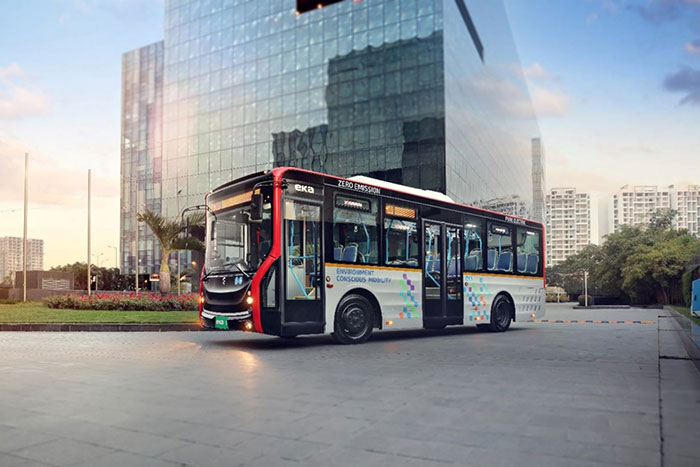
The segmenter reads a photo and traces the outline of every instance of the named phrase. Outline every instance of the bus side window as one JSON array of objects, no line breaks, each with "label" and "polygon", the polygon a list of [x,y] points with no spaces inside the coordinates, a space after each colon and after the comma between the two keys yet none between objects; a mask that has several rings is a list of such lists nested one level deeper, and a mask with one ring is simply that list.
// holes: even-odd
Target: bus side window
[{"label": "bus side window", "polygon": [[464,228],[464,272],[483,271],[483,249],[485,245],[483,243],[483,220],[473,217],[465,217]]},{"label": "bus side window", "polygon": [[378,203],[376,199],[363,198],[337,193],[334,198],[332,230],[333,236],[333,261],[366,264],[378,264],[379,259],[378,250]]},{"label": "bus side window", "polygon": [[487,239],[487,268],[489,271],[506,272],[512,272],[514,263],[513,258],[513,252],[512,235],[511,227],[492,222],[488,222]]},{"label": "bus side window", "polygon": [[406,219],[384,218],[385,238],[385,264],[388,265],[406,267],[419,267],[419,244],[417,232],[417,225],[415,221]]},{"label": "bus side window", "polygon": [[517,227],[517,272],[520,274],[537,275],[539,269],[541,254],[541,249],[540,232],[529,228]]}]

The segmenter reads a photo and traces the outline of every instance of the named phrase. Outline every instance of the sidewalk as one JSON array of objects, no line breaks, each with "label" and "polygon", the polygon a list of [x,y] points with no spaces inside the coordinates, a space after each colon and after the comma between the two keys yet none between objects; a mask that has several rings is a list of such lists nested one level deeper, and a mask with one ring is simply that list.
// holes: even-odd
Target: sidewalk
[{"label": "sidewalk", "polygon": [[683,325],[684,317],[669,309],[665,309],[659,312],[658,330],[659,342],[659,389],[660,421],[663,465],[700,465],[700,395],[700,372],[698,368],[700,361],[700,349],[688,337]]}]

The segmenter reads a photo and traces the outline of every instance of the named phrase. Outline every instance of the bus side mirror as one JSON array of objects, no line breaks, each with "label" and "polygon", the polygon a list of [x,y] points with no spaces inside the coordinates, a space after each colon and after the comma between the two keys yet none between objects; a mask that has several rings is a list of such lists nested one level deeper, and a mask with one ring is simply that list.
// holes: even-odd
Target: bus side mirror
[{"label": "bus side mirror", "polygon": [[262,220],[263,212],[263,197],[262,193],[257,193],[252,195],[251,199],[250,210],[250,219],[254,221]]}]

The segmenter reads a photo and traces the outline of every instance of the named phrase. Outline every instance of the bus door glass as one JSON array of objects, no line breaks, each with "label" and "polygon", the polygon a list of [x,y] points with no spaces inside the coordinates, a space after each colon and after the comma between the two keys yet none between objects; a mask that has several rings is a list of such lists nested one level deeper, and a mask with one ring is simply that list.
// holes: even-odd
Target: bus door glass
[{"label": "bus door glass", "polygon": [[426,301],[436,301],[440,302],[442,294],[441,253],[442,249],[441,225],[426,222],[424,226],[424,246],[425,244],[424,271],[425,297]]},{"label": "bus door glass", "polygon": [[284,217],[285,221],[284,248],[285,290],[286,302],[284,314],[284,321],[288,322],[307,321],[317,321],[322,318],[321,289],[322,284],[321,255],[321,240],[322,236],[321,223],[321,206],[292,199],[286,199],[284,203]]}]

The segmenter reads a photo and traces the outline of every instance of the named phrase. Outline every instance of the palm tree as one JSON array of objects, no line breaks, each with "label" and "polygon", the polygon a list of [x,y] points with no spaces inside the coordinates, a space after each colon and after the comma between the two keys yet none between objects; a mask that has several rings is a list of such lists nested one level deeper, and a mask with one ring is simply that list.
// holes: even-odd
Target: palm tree
[{"label": "palm tree", "polygon": [[202,251],[204,246],[201,240],[189,235],[189,231],[184,237],[180,236],[183,232],[187,231],[189,226],[203,226],[204,222],[204,217],[203,213],[196,213],[192,214],[188,217],[188,227],[181,223],[176,219],[170,220],[159,214],[146,209],[145,213],[137,215],[138,221],[146,223],[159,241],[161,249],[161,262],[159,278],[159,291],[163,294],[169,293],[171,289],[170,273],[170,269],[168,265],[168,259],[171,254],[179,249],[195,250]]}]

